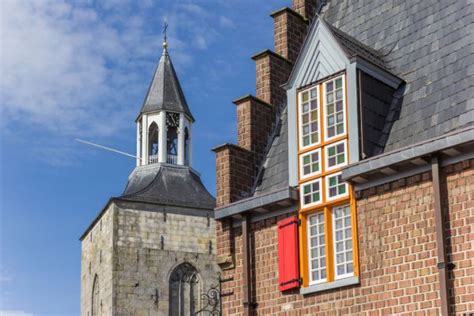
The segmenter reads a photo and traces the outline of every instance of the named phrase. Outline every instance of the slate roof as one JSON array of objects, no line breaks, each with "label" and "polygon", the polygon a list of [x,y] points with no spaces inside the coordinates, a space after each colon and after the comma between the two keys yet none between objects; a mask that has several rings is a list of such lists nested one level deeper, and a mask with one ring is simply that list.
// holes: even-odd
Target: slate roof
[{"label": "slate roof", "polygon": [[256,187],[254,191],[254,195],[260,195],[286,188],[288,188],[288,128],[287,112],[285,107],[285,109],[282,113],[274,134],[271,140],[271,145],[264,161],[260,169],[260,172],[257,181]]},{"label": "slate roof", "polygon": [[190,167],[159,164],[154,164],[150,165],[137,167],[130,176],[124,192],[119,198],[122,200],[133,202],[144,202],[148,203],[197,209],[212,210],[215,206],[215,199],[207,190],[204,186],[199,176]]},{"label": "slate roof", "polygon": [[382,53],[375,50],[365,45],[353,37],[343,32],[332,25],[323,19],[321,20],[331,31],[337,41],[338,42],[348,58],[357,56],[361,57],[370,62],[384,69],[386,68],[383,59]]},{"label": "slate roof", "polygon": [[392,125],[383,153],[424,141],[473,124],[474,120],[474,3],[468,0],[450,1],[387,1],[383,0],[359,1],[331,0],[322,10],[321,14],[328,23],[375,50],[382,52],[384,65],[394,74],[406,81],[405,93],[401,103],[399,117]]},{"label": "slate roof", "polygon": [[164,110],[178,112],[182,112],[186,114],[194,121],[194,119],[188,106],[170,57],[165,45],[163,53],[157,66],[152,80],[142,106],[140,113],[154,112]]}]

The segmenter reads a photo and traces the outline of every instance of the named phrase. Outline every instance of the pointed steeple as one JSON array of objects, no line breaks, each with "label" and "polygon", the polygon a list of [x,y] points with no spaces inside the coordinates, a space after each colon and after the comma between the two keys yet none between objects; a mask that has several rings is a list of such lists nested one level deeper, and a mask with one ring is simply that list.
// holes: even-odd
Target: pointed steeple
[{"label": "pointed steeple", "polygon": [[165,111],[180,112],[186,114],[193,122],[194,119],[185,99],[184,95],[167,49],[168,45],[165,32],[165,35],[163,45],[163,52],[158,65],[156,69],[143,104],[139,114],[160,111]]}]

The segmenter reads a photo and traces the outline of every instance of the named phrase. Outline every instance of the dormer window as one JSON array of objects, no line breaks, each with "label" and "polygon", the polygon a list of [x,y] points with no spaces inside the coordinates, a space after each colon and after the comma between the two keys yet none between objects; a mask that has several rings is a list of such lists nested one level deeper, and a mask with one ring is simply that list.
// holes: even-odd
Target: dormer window
[{"label": "dormer window", "polygon": [[[303,266],[303,286],[316,286],[323,283],[331,283],[337,280],[357,275],[355,264],[357,262],[355,246],[357,237],[352,228],[352,224],[355,217],[355,207],[351,200],[350,188],[349,184],[343,181],[341,175],[341,168],[348,164],[348,140],[346,116],[347,108],[345,93],[345,74],[341,74],[319,82],[298,92],[299,147],[298,154],[299,165],[300,217],[303,223],[302,228],[302,242],[304,251],[301,255]],[[321,90],[322,98],[318,97]]]}]

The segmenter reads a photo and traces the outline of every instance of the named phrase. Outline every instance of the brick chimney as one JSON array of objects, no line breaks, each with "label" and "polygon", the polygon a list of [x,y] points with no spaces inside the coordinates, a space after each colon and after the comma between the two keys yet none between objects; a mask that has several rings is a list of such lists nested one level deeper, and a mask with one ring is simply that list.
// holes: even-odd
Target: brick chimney
[{"label": "brick chimney", "polygon": [[304,18],[301,14],[289,8],[285,7],[272,13],[271,15],[274,20],[274,32],[275,52],[288,60],[289,62],[294,63],[300,50],[306,34],[308,26],[308,20]]},{"label": "brick chimney", "polygon": [[294,11],[295,11],[305,18],[309,20],[312,20],[316,12],[318,4],[322,0],[293,0],[292,7]]}]

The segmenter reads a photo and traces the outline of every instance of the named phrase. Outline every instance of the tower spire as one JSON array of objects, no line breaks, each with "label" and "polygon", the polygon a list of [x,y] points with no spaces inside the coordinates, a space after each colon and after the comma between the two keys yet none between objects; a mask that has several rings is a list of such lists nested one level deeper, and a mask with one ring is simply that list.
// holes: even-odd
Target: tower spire
[{"label": "tower spire", "polygon": [[163,53],[164,55],[167,51],[168,44],[167,41],[167,34],[168,22],[167,24],[166,17],[164,21],[163,32],[164,36],[163,47]]}]

